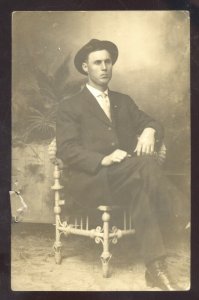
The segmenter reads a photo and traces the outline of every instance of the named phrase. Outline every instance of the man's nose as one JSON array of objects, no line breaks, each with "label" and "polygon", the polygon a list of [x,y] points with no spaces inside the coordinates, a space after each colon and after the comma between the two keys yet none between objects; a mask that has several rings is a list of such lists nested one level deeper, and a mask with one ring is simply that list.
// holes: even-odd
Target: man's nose
[{"label": "man's nose", "polygon": [[101,68],[102,70],[106,70],[107,68],[107,66],[105,62],[102,62],[101,64]]}]

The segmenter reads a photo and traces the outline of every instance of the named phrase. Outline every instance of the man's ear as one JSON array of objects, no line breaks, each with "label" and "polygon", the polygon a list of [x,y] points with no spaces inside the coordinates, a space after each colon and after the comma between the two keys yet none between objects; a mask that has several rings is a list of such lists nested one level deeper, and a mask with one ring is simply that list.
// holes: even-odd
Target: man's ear
[{"label": "man's ear", "polygon": [[86,62],[83,62],[82,64],[82,68],[84,71],[84,72],[88,73],[88,67]]}]

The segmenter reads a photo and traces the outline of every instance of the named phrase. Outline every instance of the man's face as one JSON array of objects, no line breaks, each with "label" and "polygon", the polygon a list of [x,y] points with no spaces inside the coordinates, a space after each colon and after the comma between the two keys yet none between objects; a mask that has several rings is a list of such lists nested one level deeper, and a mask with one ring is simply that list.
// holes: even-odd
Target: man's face
[{"label": "man's face", "polygon": [[106,88],[112,76],[112,62],[110,53],[106,50],[97,50],[99,51],[92,52],[89,54],[87,60],[82,65],[83,70],[88,73],[89,84],[94,87],[97,88]]}]

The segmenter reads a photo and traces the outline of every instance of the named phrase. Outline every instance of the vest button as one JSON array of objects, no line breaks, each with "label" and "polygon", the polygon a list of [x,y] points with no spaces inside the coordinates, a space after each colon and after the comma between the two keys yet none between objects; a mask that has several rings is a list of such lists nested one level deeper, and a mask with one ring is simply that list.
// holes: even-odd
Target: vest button
[{"label": "vest button", "polygon": [[108,130],[111,131],[113,129],[110,127],[108,127]]},{"label": "vest button", "polygon": [[113,146],[115,146],[115,143],[113,142],[110,144]]}]

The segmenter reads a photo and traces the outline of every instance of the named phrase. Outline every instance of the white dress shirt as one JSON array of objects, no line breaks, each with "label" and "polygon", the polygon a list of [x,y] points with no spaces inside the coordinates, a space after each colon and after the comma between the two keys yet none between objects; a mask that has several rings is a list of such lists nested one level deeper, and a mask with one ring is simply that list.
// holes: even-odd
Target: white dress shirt
[{"label": "white dress shirt", "polygon": [[103,110],[104,112],[111,121],[110,105],[110,101],[108,95],[108,89],[107,89],[103,92],[93,87],[88,84],[86,84],[86,86],[91,93],[95,98],[100,106]]}]

